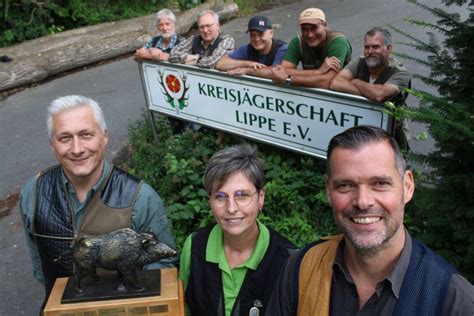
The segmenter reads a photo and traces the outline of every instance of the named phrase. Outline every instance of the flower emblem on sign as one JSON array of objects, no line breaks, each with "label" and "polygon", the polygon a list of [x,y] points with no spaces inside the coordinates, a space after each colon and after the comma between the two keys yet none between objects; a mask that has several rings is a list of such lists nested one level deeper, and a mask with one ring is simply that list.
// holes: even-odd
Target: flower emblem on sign
[{"label": "flower emblem on sign", "polygon": [[158,73],[158,81],[162,87],[162,91],[166,99],[166,102],[173,108],[181,110],[187,106],[188,97],[189,85],[186,84],[187,79],[186,75],[182,74],[183,75],[176,74],[164,73],[160,70]]},{"label": "flower emblem on sign", "polygon": [[170,90],[175,93],[176,93],[180,90],[180,86],[181,86],[179,81],[174,75],[170,74],[171,75],[166,76],[166,84],[169,90]]}]

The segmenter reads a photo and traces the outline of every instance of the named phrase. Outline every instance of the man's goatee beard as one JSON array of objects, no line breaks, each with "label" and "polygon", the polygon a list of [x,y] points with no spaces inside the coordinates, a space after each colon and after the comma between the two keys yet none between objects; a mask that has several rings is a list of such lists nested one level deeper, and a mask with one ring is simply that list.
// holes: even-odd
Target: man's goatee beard
[{"label": "man's goatee beard", "polygon": [[380,59],[376,57],[370,57],[366,58],[366,63],[368,67],[369,68],[373,68],[381,66],[382,63]]}]

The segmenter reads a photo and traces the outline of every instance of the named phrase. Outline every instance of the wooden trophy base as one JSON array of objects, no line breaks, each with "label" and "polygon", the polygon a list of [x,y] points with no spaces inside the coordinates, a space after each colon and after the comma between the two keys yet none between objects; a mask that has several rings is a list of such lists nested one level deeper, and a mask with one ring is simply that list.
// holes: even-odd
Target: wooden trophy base
[{"label": "wooden trophy base", "polygon": [[175,316],[184,316],[185,312],[184,307],[184,296],[182,282],[177,279],[177,268],[168,268],[166,269],[161,269],[161,294],[158,296],[152,296],[136,298],[118,299],[113,299],[75,303],[62,304],[61,299],[67,283],[68,278],[61,278],[57,279],[44,310],[44,316],[124,316],[131,315],[136,316],[140,315]]}]

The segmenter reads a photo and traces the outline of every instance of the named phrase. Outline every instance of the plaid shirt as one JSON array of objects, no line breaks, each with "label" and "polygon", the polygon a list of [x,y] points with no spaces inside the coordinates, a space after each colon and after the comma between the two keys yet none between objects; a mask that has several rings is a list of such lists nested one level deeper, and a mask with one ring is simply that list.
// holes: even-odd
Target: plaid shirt
[{"label": "plaid shirt", "polygon": [[152,47],[153,41],[156,38],[152,36],[144,46],[144,48],[150,49],[151,48],[158,48],[165,52],[169,53],[173,47],[174,48],[179,42],[178,39],[178,35],[176,33],[172,35],[169,45],[165,48],[163,45],[163,37],[160,35],[156,36],[158,37],[158,41],[157,41],[155,46]]},{"label": "plaid shirt", "polygon": [[[215,49],[210,55],[206,56],[201,56],[197,62],[197,66],[205,68],[214,68],[220,58],[225,55],[233,51],[235,47],[235,42],[233,38],[229,35],[225,34],[221,34],[221,40],[218,45]],[[190,38],[181,41],[178,45],[173,48],[171,52],[169,61],[175,63],[185,63],[185,60],[188,55],[192,55],[192,46],[193,40],[196,36],[191,36]],[[212,42],[205,50],[207,53],[207,50],[212,44]],[[203,44],[202,40],[200,44]],[[202,46],[206,47],[205,45]]]}]

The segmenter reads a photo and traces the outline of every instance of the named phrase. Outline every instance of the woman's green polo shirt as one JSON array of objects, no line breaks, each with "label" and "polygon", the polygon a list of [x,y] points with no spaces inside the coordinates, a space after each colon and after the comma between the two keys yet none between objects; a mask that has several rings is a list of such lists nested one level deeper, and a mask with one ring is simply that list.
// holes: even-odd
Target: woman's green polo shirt
[{"label": "woman's green polo shirt", "polygon": [[[259,233],[254,251],[248,259],[240,265],[232,269],[229,266],[224,252],[223,237],[223,232],[220,226],[216,224],[210,232],[206,248],[206,261],[217,264],[222,273],[222,278],[225,309],[225,315],[230,316],[232,309],[244,280],[248,269],[256,270],[259,264],[262,260],[269,246],[270,234],[268,228],[257,219]],[[191,265],[191,254],[192,234],[187,238],[183,247],[180,262],[179,278],[183,281],[184,289],[187,288]]]}]

